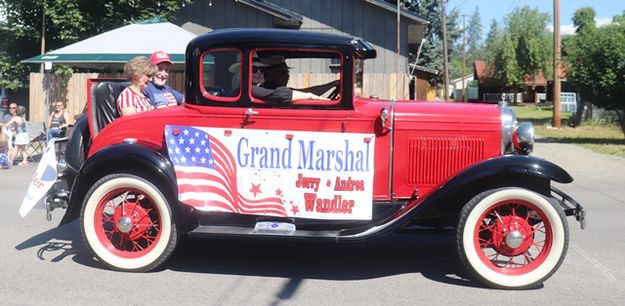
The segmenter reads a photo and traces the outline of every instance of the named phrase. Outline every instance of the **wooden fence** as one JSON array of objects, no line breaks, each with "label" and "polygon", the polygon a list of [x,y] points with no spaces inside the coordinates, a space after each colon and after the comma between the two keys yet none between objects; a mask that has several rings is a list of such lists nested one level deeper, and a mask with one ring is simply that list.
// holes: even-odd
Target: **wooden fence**
[{"label": "wooden fence", "polygon": [[[55,75],[36,73],[30,73],[29,104],[29,121],[36,122],[45,122],[52,109],[48,105],[59,100],[66,102],[68,112],[73,116],[81,113],[85,106],[89,93],[87,89],[87,80],[95,78],[103,78],[124,79],[123,74],[83,73],[74,73],[67,81]],[[369,73],[364,75],[363,85],[364,89],[363,97],[376,96],[382,99],[409,99],[409,80],[404,74],[399,75],[400,80],[398,82],[398,74]],[[303,88],[326,83],[337,78],[337,74],[309,73],[293,73],[289,85],[295,88]],[[168,84],[179,91],[184,92],[184,72],[172,72],[169,77]],[[45,105],[47,93],[49,104]]]},{"label": "wooden fence", "polygon": [[[122,73],[107,74],[101,73],[74,73],[67,81],[58,76],[49,74],[45,75],[40,73],[30,73],[29,101],[29,109],[28,120],[32,122],[45,122],[52,109],[49,108],[49,104],[58,101],[65,101],[67,106],[66,110],[73,116],[81,113],[85,107],[89,93],[87,87],[87,82],[89,79],[100,78],[125,79]],[[183,92],[184,76],[184,72],[172,72],[169,77],[168,84],[179,91]],[[48,94],[48,105],[46,105],[46,94]]]}]

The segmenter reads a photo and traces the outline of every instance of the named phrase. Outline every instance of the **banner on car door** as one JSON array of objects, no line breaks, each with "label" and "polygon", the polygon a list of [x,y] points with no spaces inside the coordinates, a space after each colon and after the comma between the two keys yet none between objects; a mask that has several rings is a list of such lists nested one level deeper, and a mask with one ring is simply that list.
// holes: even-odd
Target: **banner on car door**
[{"label": "banner on car door", "polygon": [[180,201],[199,210],[227,212],[250,215],[266,215],[315,219],[370,220],[372,212],[374,145],[375,139],[373,134],[231,129],[179,126],[165,126],[165,137],[169,157],[175,167]]}]

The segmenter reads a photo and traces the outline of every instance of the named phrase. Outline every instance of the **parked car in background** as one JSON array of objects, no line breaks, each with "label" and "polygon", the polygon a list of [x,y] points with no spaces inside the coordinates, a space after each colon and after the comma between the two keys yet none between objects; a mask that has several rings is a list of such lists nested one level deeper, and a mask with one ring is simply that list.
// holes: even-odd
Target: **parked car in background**
[{"label": "parked car in background", "polygon": [[[157,268],[174,252],[180,235],[345,241],[363,241],[412,225],[434,229],[455,228],[458,254],[472,276],[490,287],[514,289],[534,287],[549,278],[564,261],[570,234],[565,216],[573,216],[584,225],[584,209],[569,196],[552,186],[552,182],[570,183],[573,179],[565,170],[546,160],[531,156],[534,141],[531,123],[517,124],[513,111],[505,105],[384,100],[362,97],[364,66],[377,56],[374,48],[360,38],[300,31],[265,29],[213,30],[190,41],[186,51],[186,104],[120,118],[114,103],[124,85],[117,82],[94,82],[87,115],[78,121],[67,140],[66,154],[58,157],[58,178],[46,193],[47,209],[67,208],[62,224],[79,218],[83,238],[90,251],[99,261],[113,270],[139,272]],[[286,71],[295,66],[311,73],[291,75],[290,83],[308,87],[338,81],[318,98],[279,102],[257,97],[252,78],[255,59],[283,58]]]}]

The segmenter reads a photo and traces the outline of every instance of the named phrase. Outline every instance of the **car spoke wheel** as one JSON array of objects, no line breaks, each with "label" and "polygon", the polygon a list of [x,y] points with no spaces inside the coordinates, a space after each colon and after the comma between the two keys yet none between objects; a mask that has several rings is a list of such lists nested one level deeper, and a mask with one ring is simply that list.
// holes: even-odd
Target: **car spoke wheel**
[{"label": "car spoke wheel", "polygon": [[537,193],[522,188],[504,188],[481,193],[467,203],[461,212],[457,235],[458,251],[463,262],[471,274],[489,286],[501,288],[529,288],[537,286],[553,274],[563,261],[568,245],[568,227],[562,210],[550,200]]},{"label": "car spoke wheel", "polygon": [[176,225],[173,221],[171,209],[166,198],[158,188],[143,178],[130,174],[113,174],[100,179],[90,190],[85,200],[81,214],[81,228],[86,244],[97,259],[112,269],[126,271],[148,271],[162,264],[173,251],[176,245],[177,237]]}]

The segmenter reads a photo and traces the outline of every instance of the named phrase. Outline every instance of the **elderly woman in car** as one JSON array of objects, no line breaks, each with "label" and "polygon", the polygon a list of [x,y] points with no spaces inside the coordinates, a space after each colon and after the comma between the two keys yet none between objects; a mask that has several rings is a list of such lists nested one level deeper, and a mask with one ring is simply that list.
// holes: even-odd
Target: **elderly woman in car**
[{"label": "elderly woman in car", "polygon": [[145,57],[135,57],[126,63],[124,67],[124,73],[131,83],[127,88],[123,90],[117,100],[117,107],[121,116],[126,116],[154,109],[154,107],[143,93],[143,89],[146,88],[151,78],[158,70],[157,66],[152,63]]}]

